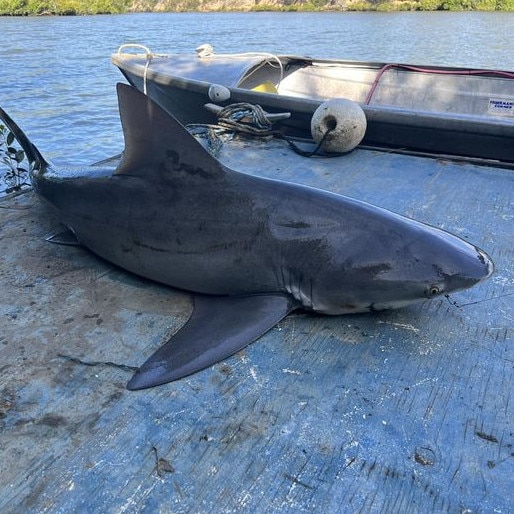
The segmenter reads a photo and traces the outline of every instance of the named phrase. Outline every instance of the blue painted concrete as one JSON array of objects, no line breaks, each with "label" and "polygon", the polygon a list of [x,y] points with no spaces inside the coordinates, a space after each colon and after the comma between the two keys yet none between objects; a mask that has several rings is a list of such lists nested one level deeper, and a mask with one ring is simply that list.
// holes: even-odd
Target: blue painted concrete
[{"label": "blue painted concrete", "polygon": [[287,180],[295,180],[347,194],[450,230],[484,248],[496,262],[497,272],[487,282],[451,298],[459,307],[442,298],[394,312],[335,317],[294,313],[242,352],[220,364],[182,380],[151,390],[131,392],[124,389],[131,372],[109,365],[86,366],[70,359],[138,366],[189,317],[191,306],[189,295],[128,275],[82,249],[49,245],[43,239],[55,226],[31,192],[0,202],[0,314],[2,321],[0,336],[0,442],[0,512],[207,513],[252,512],[511,512],[514,501],[514,173],[509,170],[360,149],[340,159],[298,158],[280,143],[268,161],[251,145],[243,160],[239,147],[225,146],[222,157],[239,169]]}]

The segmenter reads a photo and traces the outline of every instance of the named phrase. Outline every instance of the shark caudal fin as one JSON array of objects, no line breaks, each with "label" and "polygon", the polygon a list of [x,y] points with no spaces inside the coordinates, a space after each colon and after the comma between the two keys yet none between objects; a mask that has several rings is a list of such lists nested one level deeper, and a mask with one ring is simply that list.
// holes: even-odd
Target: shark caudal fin
[{"label": "shark caudal fin", "polygon": [[22,130],[12,118],[0,107],[0,120],[4,123],[14,136],[22,148],[32,168],[41,168],[48,165],[48,163],[33,143],[29,139]]},{"label": "shark caudal fin", "polygon": [[207,174],[212,176],[224,173],[226,168],[205,149],[174,117],[157,104],[150,98],[131,86],[118,82],[117,89],[120,115],[125,141],[125,148],[122,160],[115,173],[131,175],[146,175],[152,167],[157,170],[162,170],[161,163],[171,170],[180,170],[184,172]]}]

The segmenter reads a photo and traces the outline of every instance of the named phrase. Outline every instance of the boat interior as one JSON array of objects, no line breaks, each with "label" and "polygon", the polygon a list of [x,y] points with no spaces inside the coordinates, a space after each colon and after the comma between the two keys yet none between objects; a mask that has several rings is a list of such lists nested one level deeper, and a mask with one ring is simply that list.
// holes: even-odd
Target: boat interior
[{"label": "boat interior", "polygon": [[402,64],[389,64],[348,61],[316,60],[284,56],[268,57],[248,70],[238,82],[238,87],[300,98],[323,100],[336,97],[343,97],[367,105],[391,106],[409,110],[482,116],[501,117],[503,121],[514,121],[514,73],[504,71],[410,66]]}]

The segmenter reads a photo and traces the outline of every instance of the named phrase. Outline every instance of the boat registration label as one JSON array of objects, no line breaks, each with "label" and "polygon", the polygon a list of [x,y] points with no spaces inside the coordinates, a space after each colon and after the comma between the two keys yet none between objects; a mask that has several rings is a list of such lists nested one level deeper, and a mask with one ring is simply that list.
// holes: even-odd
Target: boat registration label
[{"label": "boat registration label", "polygon": [[495,115],[510,116],[514,116],[514,99],[490,98],[488,106],[488,113]]}]

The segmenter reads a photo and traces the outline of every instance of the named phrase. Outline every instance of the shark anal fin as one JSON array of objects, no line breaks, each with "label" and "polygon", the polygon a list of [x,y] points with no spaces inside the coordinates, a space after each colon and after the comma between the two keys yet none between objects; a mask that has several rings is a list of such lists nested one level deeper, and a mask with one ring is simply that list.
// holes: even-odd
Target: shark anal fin
[{"label": "shark anal fin", "polygon": [[283,294],[264,294],[262,295],[232,296],[217,296],[195,295],[193,312],[187,323],[167,342],[148,359],[134,375],[127,385],[127,389],[134,390],[143,389],[167,383],[178,379],[210,366],[234,354],[261,336],[298,306],[290,296]]},{"label": "shark anal fin", "polygon": [[53,233],[47,237],[46,236],[46,241],[56,244],[68,246],[82,246],[74,233],[70,229],[66,229],[57,233]]}]

